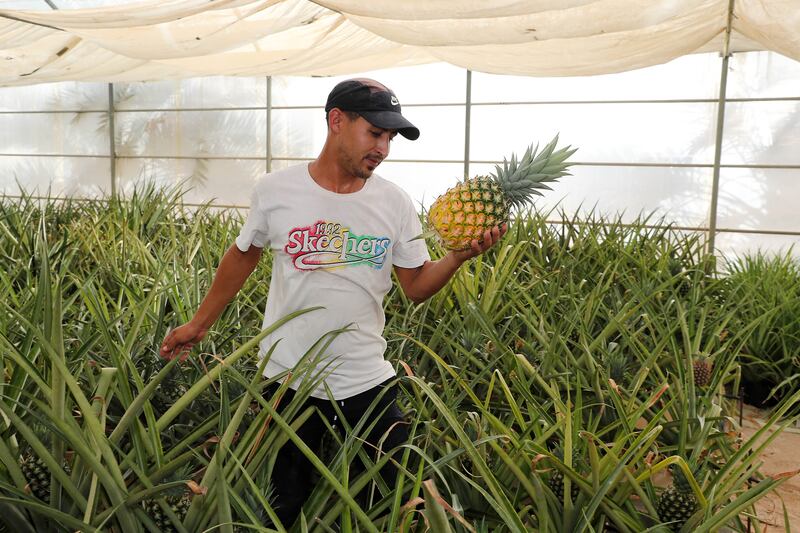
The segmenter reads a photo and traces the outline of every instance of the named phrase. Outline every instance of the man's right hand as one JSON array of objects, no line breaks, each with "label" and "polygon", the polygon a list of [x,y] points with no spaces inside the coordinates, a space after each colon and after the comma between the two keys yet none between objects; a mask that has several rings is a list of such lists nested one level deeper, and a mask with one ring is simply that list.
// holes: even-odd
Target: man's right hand
[{"label": "man's right hand", "polygon": [[208,330],[200,327],[190,322],[168,332],[160,348],[160,355],[168,361],[178,356],[182,362],[188,357],[194,345],[202,340],[205,336]]},{"label": "man's right hand", "polygon": [[160,355],[166,359],[172,359],[179,356],[182,362],[188,357],[194,345],[201,341],[205,336],[210,326],[217,320],[227,304],[232,300],[257,265],[263,249],[255,246],[250,246],[247,252],[241,252],[235,244],[227,250],[220,263],[209,291],[204,298],[191,321],[169,332],[165,337],[160,349]]}]

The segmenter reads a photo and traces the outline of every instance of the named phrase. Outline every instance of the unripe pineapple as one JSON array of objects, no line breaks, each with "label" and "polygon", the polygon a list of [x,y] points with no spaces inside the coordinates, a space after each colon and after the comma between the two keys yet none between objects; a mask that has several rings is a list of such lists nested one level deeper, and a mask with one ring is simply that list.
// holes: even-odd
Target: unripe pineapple
[{"label": "unripe pineapple", "polygon": [[710,384],[713,367],[711,360],[707,356],[699,355],[693,359],[693,373],[695,385],[699,387],[704,387]]},{"label": "unripe pineapple", "polygon": [[[185,518],[191,504],[192,498],[192,492],[183,487],[172,488],[162,493],[165,502],[180,521],[182,523]],[[178,531],[169,515],[163,509],[156,498],[150,498],[142,501],[142,504],[148,517],[152,520],[160,532],[165,533],[177,533]],[[190,468],[186,466],[171,476],[168,481],[176,481],[190,479]]]},{"label": "unripe pineapple", "polygon": [[607,356],[605,361],[609,378],[614,380],[617,385],[624,387],[628,386],[633,380],[633,362],[621,349],[612,349]]},{"label": "unripe pineapple", "polygon": [[519,161],[513,154],[510,162],[504,160],[502,167],[496,165],[496,173],[489,176],[478,176],[461,182],[436,199],[428,213],[428,222],[432,233],[436,234],[448,250],[468,250],[473,239],[481,241],[485,231],[508,221],[510,209],[528,204],[533,195],[541,195],[540,189],[551,189],[544,183],[554,181],[569,173],[565,172],[569,165],[564,161],[576,151],[567,147],[554,151],[558,139],[558,135],[540,152],[531,146]]},{"label": "unripe pineapple", "polygon": [[[160,532],[165,533],[177,533],[178,531],[172,521],[155,499],[146,499],[143,503],[147,515],[154,523]],[[185,518],[191,504],[191,497],[189,493],[185,493],[179,496],[177,495],[170,495],[165,497],[165,501],[170,508],[180,520],[182,522]]]},{"label": "unripe pineapple", "polygon": [[673,484],[662,493],[657,503],[657,511],[659,518],[662,522],[668,523],[668,527],[674,531],[679,531],[685,523],[697,510],[698,504],[696,497],[688,481],[682,471],[677,468],[670,467],[673,474]]},{"label": "unripe pineapple", "polygon": [[181,375],[178,371],[173,371],[161,382],[156,387],[152,400],[152,404],[157,414],[163,414],[182,397],[188,392],[188,388],[183,381]]},{"label": "unripe pineapple", "polygon": [[687,278],[683,278],[679,283],[677,289],[677,293],[680,298],[686,298],[689,296],[692,286],[691,280]]},{"label": "unripe pineapple", "polygon": [[27,482],[27,488],[33,496],[45,502],[49,502],[50,498],[50,485],[51,477],[50,472],[44,462],[38,457],[28,452],[20,461],[20,468]]},{"label": "unripe pineapple", "polygon": [[[43,460],[36,455],[30,447],[25,447],[24,452],[18,460],[21,471],[27,483],[26,487],[26,491],[43,502],[49,502],[50,498],[50,494],[51,472]],[[63,464],[63,470],[68,474],[72,473],[68,462],[64,459]],[[42,441],[49,445],[49,439],[43,434]],[[33,425],[38,431],[42,431],[37,425]]]},{"label": "unripe pineapple", "polygon": [[[562,502],[564,498],[564,491],[565,485],[563,472],[553,467],[548,480],[548,486],[555,496]],[[572,482],[571,487],[570,495],[573,502],[577,499],[579,493],[579,489],[576,483]],[[563,463],[564,457],[563,449],[559,444],[552,453]],[[580,460],[580,456],[577,450],[574,450],[572,456],[572,468],[574,469]]]}]

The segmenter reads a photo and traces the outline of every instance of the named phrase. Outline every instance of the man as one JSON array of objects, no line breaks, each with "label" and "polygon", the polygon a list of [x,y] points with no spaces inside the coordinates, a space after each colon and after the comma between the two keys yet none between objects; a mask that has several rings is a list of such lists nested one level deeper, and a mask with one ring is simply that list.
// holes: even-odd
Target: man
[{"label": "man", "polygon": [[[487,250],[503,236],[505,227],[486,232],[481,242],[474,240],[470,251],[450,252],[438,261],[431,261],[424,241],[413,239],[422,232],[418,215],[408,195],[397,186],[372,174],[390,152],[390,144],[397,133],[413,141],[419,137],[419,130],[404,117],[394,92],[370,78],[341,81],[329,94],[325,109],[329,135],[317,160],[266,175],[257,184],[251,198],[250,213],[234,244],[224,255],[210,289],[191,321],[167,334],[161,349],[162,357],[184,356],[207,332],[256,267],[264,247],[269,246],[273,255],[273,267],[264,320],[266,326],[296,310],[322,305],[324,309],[301,315],[261,342],[262,355],[279,341],[263,371],[268,378],[292,369],[298,361],[327,332],[350,327],[332,340],[321,360],[324,378],[348,424],[352,427],[395,375],[392,365],[382,358],[385,350],[383,300],[391,286],[391,265],[403,291],[413,302],[422,302],[442,288],[465,261]],[[309,485],[313,467],[292,443],[281,448],[272,477],[276,495],[278,516],[285,525],[290,526],[313,487]],[[379,419],[366,442],[387,451],[407,440],[408,432],[395,402],[396,390],[386,390],[374,413]],[[338,418],[321,382],[308,399],[335,428]],[[321,419],[313,415],[299,430],[300,437],[314,449],[326,429]],[[397,473],[389,466],[381,474],[391,484]],[[289,384],[295,391],[300,383]]]}]

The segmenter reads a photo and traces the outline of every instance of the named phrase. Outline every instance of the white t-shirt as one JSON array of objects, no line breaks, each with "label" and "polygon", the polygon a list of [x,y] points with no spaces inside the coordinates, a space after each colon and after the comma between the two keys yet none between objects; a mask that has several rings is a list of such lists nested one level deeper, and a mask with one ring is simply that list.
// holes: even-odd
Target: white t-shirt
[{"label": "white t-shirt", "polygon": [[[329,373],[325,381],[336,399],[344,399],[365,391],[395,375],[391,364],[383,359],[386,343],[382,336],[384,326],[383,299],[391,287],[391,265],[414,269],[430,259],[424,240],[411,240],[422,232],[418,215],[408,195],[396,185],[373,174],[359,191],[347,194],[334,193],[318,185],[309,174],[307,163],[266,175],[257,183],[252,195],[249,215],[236,240],[238,249],[246,252],[251,245],[270,248],[273,255],[273,266],[264,319],[265,327],[292,312],[316,306],[324,307],[293,319],[263,340],[260,346],[262,357],[280,339],[266,366],[264,374],[269,377],[291,368],[325,333],[349,326],[354,330],[342,333],[328,346],[320,363]],[[321,385],[311,395],[320,398],[328,397]]]}]

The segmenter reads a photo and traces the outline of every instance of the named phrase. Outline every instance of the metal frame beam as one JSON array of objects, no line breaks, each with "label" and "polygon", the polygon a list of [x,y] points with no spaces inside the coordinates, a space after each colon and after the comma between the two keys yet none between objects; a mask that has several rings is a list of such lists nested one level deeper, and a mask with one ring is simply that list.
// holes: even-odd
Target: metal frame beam
[{"label": "metal frame beam", "polygon": [[111,197],[116,199],[117,195],[116,157],[115,136],[115,121],[114,90],[113,83],[108,83],[108,104],[109,126],[109,148],[110,170],[110,182]]},{"label": "metal frame beam", "polygon": [[472,71],[468,69],[466,71],[466,83],[465,106],[465,136],[464,159],[464,178],[465,180],[469,178],[470,165],[470,150],[471,128],[471,116],[472,94]]},{"label": "metal frame beam", "polygon": [[728,74],[730,53],[730,40],[735,0],[729,0],[725,37],[723,45],[720,80],[720,84],[717,114],[714,161],[708,235],[706,246],[706,254],[714,254],[716,237],[719,195],[719,187],[721,164],[721,156],[724,133],[724,123]]},{"label": "metal frame beam", "polygon": [[[483,106],[551,105],[569,105],[588,104],[592,105],[609,104],[671,104],[694,103],[719,103],[719,98],[714,99],[692,99],[618,100],[574,101],[570,100],[558,101],[513,101],[471,102],[470,107]],[[236,111],[264,111],[266,106],[241,106],[237,107],[223,107],[191,108],[187,107],[159,108],[117,109],[116,113],[180,112],[213,112]],[[107,113],[106,109],[88,109],[36,110],[0,110],[0,115],[64,114],[87,113]],[[795,102],[800,101],[800,96],[795,97],[750,97],[726,98],[726,103],[769,102]],[[462,107],[465,103],[412,103],[402,105],[406,108],[417,107]],[[300,110],[325,109],[320,106],[277,106],[271,105],[270,110]]]},{"label": "metal frame beam", "polygon": [[265,141],[266,145],[266,172],[268,173],[272,171],[272,164],[273,160],[272,151],[272,77],[268,75],[266,82],[266,137]]}]

